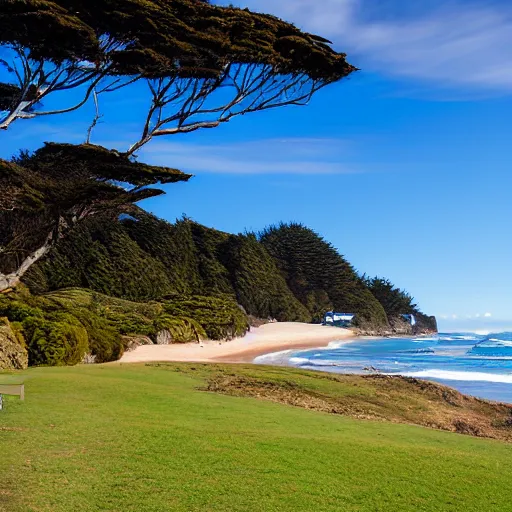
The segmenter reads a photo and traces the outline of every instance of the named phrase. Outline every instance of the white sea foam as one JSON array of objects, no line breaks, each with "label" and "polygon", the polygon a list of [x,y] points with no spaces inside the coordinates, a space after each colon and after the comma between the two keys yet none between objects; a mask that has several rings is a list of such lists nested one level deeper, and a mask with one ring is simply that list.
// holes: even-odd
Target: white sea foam
[{"label": "white sea foam", "polygon": [[423,338],[415,338],[410,341],[417,343],[418,343],[426,341],[437,341],[440,339],[437,337],[425,337]]},{"label": "white sea foam", "polygon": [[432,378],[445,380],[466,381],[480,381],[501,383],[512,384],[512,374],[497,374],[478,372],[474,372],[454,371],[433,369],[423,371],[402,373],[402,375],[407,377],[424,378]]},{"label": "white sea foam", "polygon": [[311,361],[307,358],[297,357],[293,357],[289,359],[289,362],[293,364],[300,365],[309,363]]},{"label": "white sea foam", "polygon": [[330,367],[345,366],[341,362],[337,360],[320,359],[314,360],[316,359],[312,359],[297,357],[293,357],[289,360],[292,364],[296,365],[312,367]]},{"label": "white sea foam", "polygon": [[291,350],[286,350],[284,351],[276,352],[262,355],[255,358],[253,362],[255,364],[263,364],[267,365],[280,364],[287,364],[289,355],[295,351]]},{"label": "white sea foam", "polygon": [[475,336],[471,335],[456,335],[454,336],[442,336],[438,339],[441,341],[474,341],[479,340],[479,338]]},{"label": "white sea foam", "polygon": [[512,341],[508,340],[504,340],[500,339],[491,338],[487,341],[498,343],[503,346],[508,346],[512,347]]},{"label": "white sea foam", "polygon": [[349,343],[349,342],[345,340],[346,341],[336,341],[330,342],[326,348],[327,349],[334,349],[343,347]]}]

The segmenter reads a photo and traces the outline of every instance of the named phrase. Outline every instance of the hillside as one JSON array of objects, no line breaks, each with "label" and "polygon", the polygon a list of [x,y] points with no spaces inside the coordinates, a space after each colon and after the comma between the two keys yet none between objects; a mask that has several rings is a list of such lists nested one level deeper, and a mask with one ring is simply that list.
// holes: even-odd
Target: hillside
[{"label": "hillside", "polygon": [[[488,414],[487,423],[496,419],[496,431],[509,432],[503,421],[510,407],[496,406],[454,395],[438,385],[433,390],[403,379],[386,381],[360,378],[338,378],[289,369],[190,365],[112,365],[54,368],[33,368],[14,376],[2,375],[2,380],[25,379],[26,401],[8,396],[0,416],[1,470],[0,512],[47,510],[54,512],[116,510],[129,512],[278,511],[368,512],[375,511],[473,512],[510,510],[509,482],[512,477],[512,445],[502,442],[418,427],[418,420],[424,417],[467,420]],[[290,397],[306,396],[336,404],[336,415],[306,409],[308,402],[296,407],[254,398],[248,383],[263,390],[273,385],[279,395],[284,389]],[[233,383],[238,379],[242,384],[237,392],[225,388],[224,380]],[[349,416],[370,417],[379,421],[360,420]],[[384,399],[387,392],[397,401]]]},{"label": "hillside", "polygon": [[[337,250],[311,230],[298,224],[282,225],[270,228],[258,235],[252,233],[235,235],[211,229],[184,218],[171,225],[136,208],[133,215],[110,216],[94,215],[82,221],[42,259],[31,267],[23,278],[24,286],[0,296],[0,318],[3,326],[0,345],[14,355],[2,360],[1,368],[24,368],[28,357],[29,365],[56,365],[113,361],[138,345],[180,343],[205,339],[226,340],[245,335],[250,325],[273,319],[283,322],[319,323],[326,311],[334,310],[356,313],[356,326],[362,333],[410,332],[411,326],[402,321],[397,311],[412,312],[420,319],[419,332],[436,330],[435,320],[422,314],[409,296],[392,287],[374,296],[371,282],[362,278]],[[396,304],[396,294],[406,301],[399,308]]]},{"label": "hillside", "polygon": [[261,242],[274,259],[293,293],[308,309],[314,321],[320,322],[325,312],[331,310],[356,313],[358,325],[362,327],[372,327],[376,329],[387,326],[388,320],[382,306],[359,277],[350,263],[343,258],[333,246],[311,230],[300,224],[281,225],[269,228],[261,234]]},{"label": "hillside", "polygon": [[254,234],[234,235],[207,228],[187,219],[170,224],[140,211],[136,218],[127,216],[119,221],[98,217],[86,220],[53,250],[47,258],[29,271],[24,280],[31,290],[38,294],[67,287],[83,287],[112,296],[136,301],[155,300],[174,295],[200,295],[204,296],[229,295],[241,305],[249,315],[260,318],[275,318],[280,321],[320,322],[324,312],[333,309],[356,313],[361,327],[376,330],[389,330],[389,322],[383,307],[349,263],[329,244],[310,229],[292,224],[270,229],[258,236]]}]

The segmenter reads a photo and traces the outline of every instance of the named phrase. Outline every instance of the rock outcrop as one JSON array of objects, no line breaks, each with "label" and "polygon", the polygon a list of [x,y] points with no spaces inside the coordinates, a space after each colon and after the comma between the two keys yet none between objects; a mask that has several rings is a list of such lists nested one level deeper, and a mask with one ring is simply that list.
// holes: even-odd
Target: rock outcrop
[{"label": "rock outcrop", "polygon": [[156,344],[159,345],[169,345],[173,343],[173,339],[171,334],[169,330],[164,329],[159,332],[158,333],[156,339]]},{"label": "rock outcrop", "polygon": [[7,319],[0,318],[0,370],[24,369],[28,367],[28,354],[26,348],[20,343]]},{"label": "rock outcrop", "polygon": [[412,325],[401,317],[395,317],[389,318],[389,327],[384,328],[377,324],[368,323],[364,323],[353,329],[358,335],[369,336],[407,336],[430,335],[437,334],[438,330],[436,316],[428,316],[421,313],[415,313],[416,324]]}]

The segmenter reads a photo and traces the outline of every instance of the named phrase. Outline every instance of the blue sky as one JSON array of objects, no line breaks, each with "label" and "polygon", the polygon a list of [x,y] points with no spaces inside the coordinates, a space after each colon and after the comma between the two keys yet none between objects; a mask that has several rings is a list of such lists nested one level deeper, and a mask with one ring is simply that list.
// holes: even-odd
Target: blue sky
[{"label": "blue sky", "polygon": [[[227,231],[257,230],[280,221],[302,221],[333,243],[361,272],[387,277],[413,294],[426,312],[437,315],[443,330],[512,330],[512,273],[509,268],[512,252],[511,150],[512,130],[512,6],[503,1],[426,1],[420,2],[356,0],[242,0],[237,4],[278,15],[309,31],[328,37],[362,70],[349,79],[321,91],[308,107],[291,107],[238,118],[217,129],[155,140],[139,153],[141,160],[180,168],[197,175],[190,183],[167,186],[168,195],[145,202],[143,207],[170,221],[184,213],[204,224]],[[0,156],[9,156],[21,147],[37,148],[43,140],[83,141],[93,106],[88,106],[79,112],[51,119],[18,122],[1,138]],[[124,149],[140,127],[143,100],[136,94],[112,96],[102,107],[106,120],[95,132],[93,141]]]}]

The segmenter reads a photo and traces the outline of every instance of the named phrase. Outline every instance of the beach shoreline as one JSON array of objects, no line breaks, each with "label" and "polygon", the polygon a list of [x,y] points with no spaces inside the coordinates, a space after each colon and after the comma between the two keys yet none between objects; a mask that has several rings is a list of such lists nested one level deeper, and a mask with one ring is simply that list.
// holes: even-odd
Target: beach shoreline
[{"label": "beach shoreline", "polygon": [[272,353],[290,350],[326,347],[330,342],[356,339],[357,335],[348,329],[318,325],[290,322],[266,324],[257,328],[253,328],[244,338],[237,338],[229,342],[207,341],[200,343],[195,343],[164,345],[144,345],[124,354],[119,363],[158,362],[206,362],[239,363],[252,363],[256,357]]}]

